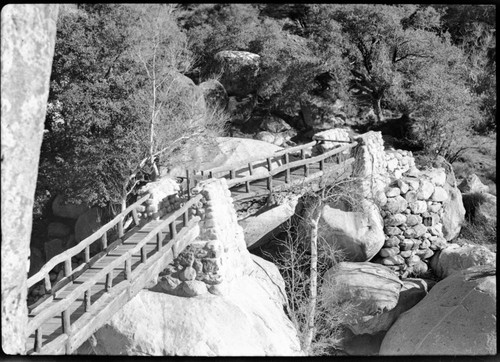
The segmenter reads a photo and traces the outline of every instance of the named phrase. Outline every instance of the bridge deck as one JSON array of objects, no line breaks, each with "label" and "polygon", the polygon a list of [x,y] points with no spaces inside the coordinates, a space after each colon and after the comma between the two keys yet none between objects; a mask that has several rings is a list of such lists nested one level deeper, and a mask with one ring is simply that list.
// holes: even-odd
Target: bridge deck
[{"label": "bridge deck", "polygon": [[[55,292],[53,297],[42,303],[32,310],[29,316],[33,317],[51,305],[59,302],[63,300],[80,285],[89,280],[94,279],[96,274],[112,261],[133,248],[152,230],[160,224],[163,220],[157,220],[149,223],[132,234],[121,244],[97,261],[88,269],[83,272],[74,282],[67,285]],[[43,324],[43,335],[42,340],[44,346],[63,334],[62,321],[62,316],[55,316]],[[85,312],[85,301],[83,296],[72,303],[69,309],[70,319],[70,324],[73,325]],[[92,305],[106,294],[106,278],[104,277],[91,287],[90,299]],[[114,269],[114,275],[112,281],[113,286],[125,280],[125,270],[123,265],[121,268]],[[147,242],[145,248],[148,259],[158,250],[156,242]],[[34,352],[35,332],[28,337],[26,346],[27,353],[30,354]],[[132,272],[141,262],[141,255],[138,253],[132,255]],[[163,238],[162,245],[166,245],[171,239],[169,232],[163,232]],[[182,220],[176,221],[176,229],[179,233],[183,225]]]}]

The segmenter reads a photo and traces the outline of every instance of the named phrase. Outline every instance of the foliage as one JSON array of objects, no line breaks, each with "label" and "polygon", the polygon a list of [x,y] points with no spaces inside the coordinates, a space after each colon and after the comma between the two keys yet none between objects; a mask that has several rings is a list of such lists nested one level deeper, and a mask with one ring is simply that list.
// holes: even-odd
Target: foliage
[{"label": "foliage", "polygon": [[41,155],[36,199],[41,201],[47,194],[64,193],[68,200],[77,203],[81,201],[103,206],[110,203],[121,203],[139,181],[148,179],[152,162],[161,156],[163,164],[168,165],[187,152],[190,144],[211,143],[220,132],[224,116],[220,111],[206,108],[200,92],[193,97],[194,84],[179,72],[188,70],[193,58],[187,49],[187,39],[177,26],[175,9],[171,6],[154,4],[145,5],[91,4],[79,6],[76,11],[62,12],[59,18],[49,97],[49,109]]}]

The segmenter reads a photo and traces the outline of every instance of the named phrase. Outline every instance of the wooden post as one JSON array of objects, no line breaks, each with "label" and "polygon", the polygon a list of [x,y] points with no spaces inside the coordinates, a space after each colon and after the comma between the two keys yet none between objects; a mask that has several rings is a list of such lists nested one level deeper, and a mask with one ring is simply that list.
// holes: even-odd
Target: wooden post
[{"label": "wooden post", "polygon": [[[270,175],[267,180],[267,187],[269,191],[272,191],[272,175]],[[272,169],[272,165],[271,158],[267,158],[267,164],[268,170],[270,173]]]},{"label": "wooden post", "polygon": [[132,265],[131,258],[129,255],[125,261],[125,276],[126,280],[130,280],[131,276],[131,267]]},{"label": "wooden post", "polygon": [[187,209],[183,214],[183,227],[186,227],[188,222],[188,217],[189,209]]},{"label": "wooden post", "polygon": [[177,253],[177,246],[174,242],[172,245],[171,251],[172,250],[173,257],[174,259],[177,258],[178,254]]},{"label": "wooden post", "polygon": [[42,352],[41,351],[42,346],[43,342],[42,339],[43,335],[42,330],[42,326],[40,326],[35,332],[35,340],[34,351],[38,353]]},{"label": "wooden post", "polygon": [[65,260],[64,265],[64,273],[65,277],[69,277],[71,275],[72,271],[71,258],[69,258]]},{"label": "wooden post", "polygon": [[320,160],[319,164],[320,168],[320,171],[323,171],[324,169],[324,159]]},{"label": "wooden post", "polygon": [[[108,244],[107,236],[107,232],[104,232],[101,238],[101,243],[104,251],[107,248]],[[123,235],[123,224],[122,222],[122,227],[121,231],[122,235],[118,237],[124,236]],[[119,233],[120,235],[120,230]]]},{"label": "wooden post", "polygon": [[186,170],[186,183],[187,191],[188,201],[191,198],[190,193],[190,181],[189,174],[190,176],[189,170]]},{"label": "wooden post", "polygon": [[107,293],[112,287],[112,283],[113,275],[114,270],[112,269],[106,276],[105,289]]},{"label": "wooden post", "polygon": [[161,250],[163,245],[162,244],[162,232],[161,231],[157,234],[156,235],[157,248],[159,252]]},{"label": "wooden post", "polygon": [[135,209],[133,209],[132,212],[133,219],[136,226],[140,225],[139,224],[139,218],[137,212],[137,210]]},{"label": "wooden post", "polygon": [[[122,238],[124,234],[124,215],[122,215],[118,224],[118,238]],[[126,200],[122,200],[121,207],[121,213],[123,213],[125,211],[126,207]],[[107,238],[106,240],[106,248],[107,246]]]},{"label": "wooden post", "polygon": [[[287,168],[286,170],[285,179],[285,183],[289,183],[290,181],[290,168]],[[289,163],[289,154],[287,153],[285,153],[285,164],[288,165]]]},{"label": "wooden post", "polygon": [[62,313],[62,323],[63,333],[68,334],[69,336],[70,324],[70,315],[69,310],[64,310]]},{"label": "wooden post", "polygon": [[47,274],[44,279],[44,284],[46,292],[47,294],[52,289],[50,280],[50,276],[51,275]]},{"label": "wooden post", "polygon": [[169,228],[171,239],[174,239],[177,234],[177,231],[175,225],[175,219],[173,222],[169,224]]},{"label": "wooden post", "polygon": [[90,247],[88,244],[85,248],[84,259],[85,263],[88,263],[90,259]]},{"label": "wooden post", "polygon": [[[123,216],[118,223],[117,225],[118,229],[118,238],[119,238],[123,237],[124,233]],[[104,237],[104,234],[103,235]],[[103,242],[104,244],[104,241]]]},{"label": "wooden post", "polygon": [[147,255],[146,250],[144,245],[140,250],[141,256],[141,263],[145,263],[147,260]]},{"label": "wooden post", "polygon": [[84,308],[85,312],[88,312],[90,308],[91,304],[91,289],[89,288],[84,294]]},{"label": "wooden post", "polygon": [[[307,164],[305,165],[304,166],[304,173],[305,177],[309,176],[309,169]],[[304,149],[302,149],[301,152],[301,159],[304,160],[306,158],[305,155]]]},{"label": "wooden post", "polygon": [[209,173],[209,178],[213,178],[213,173],[211,170]]},{"label": "wooden post", "polygon": [[[253,172],[252,162],[249,162],[248,165],[249,174],[250,176],[254,173]],[[246,187],[246,192],[249,193],[250,193],[250,181],[246,181],[245,185]]]}]

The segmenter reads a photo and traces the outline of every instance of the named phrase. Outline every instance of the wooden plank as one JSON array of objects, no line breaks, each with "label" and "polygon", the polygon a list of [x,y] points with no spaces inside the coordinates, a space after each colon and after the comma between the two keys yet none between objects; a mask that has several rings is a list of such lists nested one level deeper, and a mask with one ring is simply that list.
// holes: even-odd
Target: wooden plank
[{"label": "wooden plank", "polygon": [[262,172],[256,175],[252,175],[244,177],[236,178],[227,182],[229,188],[230,188],[236,185],[259,180],[265,179],[269,177],[270,175],[269,171],[266,171],[262,170]]}]

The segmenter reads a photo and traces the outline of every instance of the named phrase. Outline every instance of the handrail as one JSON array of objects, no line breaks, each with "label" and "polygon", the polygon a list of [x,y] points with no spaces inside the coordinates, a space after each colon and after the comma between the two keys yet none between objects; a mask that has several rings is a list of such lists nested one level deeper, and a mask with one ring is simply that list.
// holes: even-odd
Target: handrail
[{"label": "handrail", "polygon": [[119,223],[126,215],[134,210],[149,198],[149,194],[147,194],[128,207],[100,229],[81,241],[75,246],[53,257],[36,273],[27,280],[27,287],[29,288],[46,277],[46,275],[57,265],[68,260],[82,251],[103,236],[103,234]]},{"label": "handrail", "polygon": [[[135,246],[108,264],[96,274],[94,278],[79,285],[68,295],[61,300],[45,309],[28,321],[27,335],[30,335],[42,326],[45,321],[67,310],[73,302],[87,291],[103,277],[107,275],[121,264],[126,263],[129,258],[134,254],[138,252],[152,239],[181,216],[187,212],[189,208],[202,199],[202,195],[199,194],[188,201],[179,209],[170,215],[151,231]],[[192,220],[198,221],[199,217],[194,216]],[[185,227],[192,227],[193,223],[191,223]],[[171,241],[175,240],[174,236]]]},{"label": "handrail", "polygon": [[[259,174],[231,179],[227,181],[228,186],[231,187],[238,184],[264,179],[274,176],[289,169],[307,165],[318,162],[322,161],[332,156],[347,150],[357,145],[357,142],[352,142],[347,145],[341,146],[328,151],[320,155],[306,159],[290,162],[275,168],[270,171],[266,170],[261,171]],[[234,172],[240,171],[239,168],[238,170],[234,170]],[[286,153],[281,154],[285,155]]]},{"label": "handrail", "polygon": [[210,173],[210,172],[214,173],[232,170],[238,170],[244,168],[250,162],[262,161],[268,158],[276,158],[281,156],[287,153],[291,153],[305,149],[310,148],[318,143],[314,141],[306,144],[280,150],[265,158],[258,158],[258,157],[241,162],[229,168],[226,166],[219,166],[208,169],[199,170],[205,173]]}]

